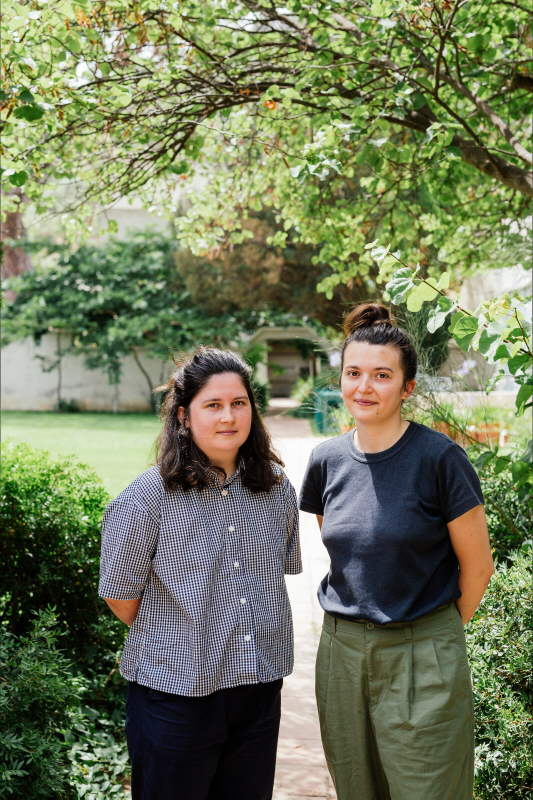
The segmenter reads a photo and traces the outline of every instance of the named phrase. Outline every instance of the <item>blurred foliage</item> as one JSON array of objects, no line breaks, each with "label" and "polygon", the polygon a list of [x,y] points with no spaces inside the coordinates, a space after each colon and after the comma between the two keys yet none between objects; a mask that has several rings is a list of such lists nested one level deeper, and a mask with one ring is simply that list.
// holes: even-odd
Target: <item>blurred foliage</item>
[{"label": "blurred foliage", "polygon": [[466,629],[474,692],[476,751],[476,771],[474,797],[478,800],[525,800],[533,794],[533,595],[531,565],[531,551],[529,547],[523,554],[515,553],[508,565],[499,564],[478,610]]}]

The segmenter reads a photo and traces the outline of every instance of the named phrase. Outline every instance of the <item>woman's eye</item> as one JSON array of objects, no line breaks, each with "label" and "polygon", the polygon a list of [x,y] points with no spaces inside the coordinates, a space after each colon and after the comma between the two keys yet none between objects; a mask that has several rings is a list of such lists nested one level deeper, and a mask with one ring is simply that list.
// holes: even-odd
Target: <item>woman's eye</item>
[{"label": "woman's eye", "polygon": [[387,373],[378,373],[378,377],[381,378],[387,378],[389,377]]},{"label": "woman's eye", "polygon": [[244,405],[244,401],[235,401],[234,405],[239,405],[243,406]]}]

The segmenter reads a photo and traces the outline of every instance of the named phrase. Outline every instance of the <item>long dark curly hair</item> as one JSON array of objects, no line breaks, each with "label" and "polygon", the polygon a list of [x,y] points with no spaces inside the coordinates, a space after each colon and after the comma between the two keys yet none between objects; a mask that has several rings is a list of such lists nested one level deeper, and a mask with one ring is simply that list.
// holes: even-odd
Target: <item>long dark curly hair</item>
[{"label": "long dark curly hair", "polygon": [[187,417],[191,401],[213,376],[226,373],[235,373],[240,377],[248,395],[252,413],[251,432],[238,453],[245,463],[241,481],[245,487],[255,493],[268,491],[281,481],[282,475],[273,465],[285,466],[271,445],[271,438],[258,409],[252,387],[252,370],[235,352],[209,347],[199,347],[193,355],[180,362],[174,361],[177,368],[167,384],[155,390],[167,392],[161,411],[160,417],[164,424],[155,446],[156,459],[165,487],[170,491],[180,488],[187,490],[194,488],[203,489],[209,481],[209,471],[216,470],[225,478],[224,469],[211,465],[204,452],[194,444],[190,430],[178,418],[178,409],[183,406]]}]

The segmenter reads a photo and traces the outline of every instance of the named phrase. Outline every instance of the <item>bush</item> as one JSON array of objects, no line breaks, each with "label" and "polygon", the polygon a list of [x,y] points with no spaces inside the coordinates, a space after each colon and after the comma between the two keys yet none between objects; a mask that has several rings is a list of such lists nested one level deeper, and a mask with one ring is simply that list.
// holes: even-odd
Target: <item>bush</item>
[{"label": "bush", "polygon": [[526,553],[515,553],[509,565],[499,565],[492,579],[488,590],[475,616],[466,629],[473,681],[476,724],[476,761],[475,800],[525,800],[532,796],[533,786],[533,593],[530,560]]},{"label": "bush", "polygon": [[[111,612],[97,594],[99,572],[100,530],[102,515],[109,498],[93,471],[72,458],[54,459],[46,452],[32,449],[27,444],[2,444],[3,463],[0,499],[0,522],[3,528],[0,543],[0,629],[10,642],[13,635],[25,638],[33,628],[33,613],[54,604],[60,622],[64,627],[61,644],[71,665],[72,673],[84,688],[84,707],[65,735],[69,744],[69,770],[79,779],[83,773],[81,795],[88,800],[102,800],[121,790],[120,777],[126,772],[127,753],[123,730],[126,686],[118,671],[120,655],[127,629]],[[43,676],[42,691],[52,695],[55,690],[54,676],[50,673],[47,687]],[[37,652],[33,649],[34,668],[38,673]],[[56,733],[61,729],[55,721]]]},{"label": "bush", "polygon": [[77,796],[70,783],[70,763],[68,757],[68,746],[62,732],[68,730],[79,715],[76,710],[82,691],[82,681],[71,674],[69,661],[55,648],[58,637],[57,616],[50,610],[40,612],[38,619],[33,621],[29,635],[19,640],[6,633],[0,640],[0,716],[3,734],[0,738],[0,798],[58,798],[68,800]]},{"label": "bush", "polygon": [[113,665],[117,651],[123,644],[125,628],[121,623],[110,616],[106,604],[97,595],[99,568],[101,519],[109,497],[94,472],[72,458],[54,459],[46,451],[33,450],[27,444],[2,444],[3,465],[0,498],[0,522],[3,532],[0,541],[0,618],[2,627],[17,636],[25,635],[30,630],[33,610],[54,606],[67,631],[63,644],[68,656],[82,669],[89,663],[100,663],[100,669]]}]

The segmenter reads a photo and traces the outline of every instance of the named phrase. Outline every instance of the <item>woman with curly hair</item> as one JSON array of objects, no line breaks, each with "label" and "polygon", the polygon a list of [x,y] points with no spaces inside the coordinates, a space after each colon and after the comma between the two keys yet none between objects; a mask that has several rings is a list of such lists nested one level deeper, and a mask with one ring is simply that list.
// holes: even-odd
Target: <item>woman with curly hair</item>
[{"label": "woman with curly hair", "polygon": [[132,799],[141,800],[267,800],[272,797],[283,677],[291,673],[293,662],[292,618],[283,574],[302,572],[295,492],[282,470],[257,407],[251,384],[251,370],[237,354],[204,346],[180,366],[165,387],[168,391],[162,410],[164,425],[157,443],[157,464],[140,476],[108,506],[104,519],[99,593],[118,617],[130,627],[119,671],[129,681],[126,705],[126,734],[132,765]]}]

